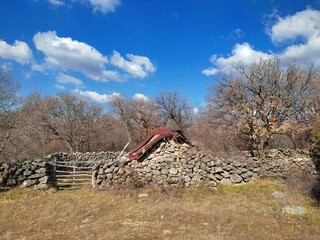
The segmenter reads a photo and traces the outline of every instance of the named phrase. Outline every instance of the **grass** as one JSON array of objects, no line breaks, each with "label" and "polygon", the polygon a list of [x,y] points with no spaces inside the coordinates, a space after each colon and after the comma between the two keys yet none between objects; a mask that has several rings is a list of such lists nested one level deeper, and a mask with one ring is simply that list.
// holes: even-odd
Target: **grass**
[{"label": "grass", "polygon": [[[320,207],[299,187],[294,187],[283,182],[269,179],[263,179],[247,184],[236,186],[220,186],[217,191],[211,191],[201,188],[189,190],[181,189],[157,189],[151,188],[98,191],[86,189],[71,191],[41,191],[16,189],[0,193],[0,239],[111,239],[211,239],[216,240],[231,239],[320,239]],[[285,204],[303,206],[308,210],[306,215],[302,216],[285,215],[281,210]],[[275,191],[286,193],[284,199],[277,199],[271,194]],[[147,198],[139,198],[138,193],[149,193]]]}]

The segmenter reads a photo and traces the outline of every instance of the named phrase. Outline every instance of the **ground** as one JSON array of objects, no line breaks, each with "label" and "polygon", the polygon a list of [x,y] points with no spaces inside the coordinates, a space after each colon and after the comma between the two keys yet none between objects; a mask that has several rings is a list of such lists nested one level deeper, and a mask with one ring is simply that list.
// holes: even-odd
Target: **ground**
[{"label": "ground", "polygon": [[[99,191],[90,189],[55,191],[56,190],[42,191],[16,189],[0,193],[0,239],[135,239],[211,239],[215,240],[232,239],[320,239],[320,208],[317,202],[308,195],[308,191],[301,186],[279,180],[261,179],[248,184],[237,186],[222,186],[214,191],[200,188],[191,190],[179,189],[162,189],[146,188]],[[282,208],[287,205],[299,206],[306,209],[306,213],[302,215],[295,215],[284,213]]]}]

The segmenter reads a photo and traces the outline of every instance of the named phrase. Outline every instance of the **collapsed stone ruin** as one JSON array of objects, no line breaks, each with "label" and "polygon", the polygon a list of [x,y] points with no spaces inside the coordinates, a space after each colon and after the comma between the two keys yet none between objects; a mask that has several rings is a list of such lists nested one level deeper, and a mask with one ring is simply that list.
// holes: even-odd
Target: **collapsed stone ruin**
[{"label": "collapsed stone ruin", "polygon": [[57,187],[55,167],[52,163],[62,161],[72,164],[80,165],[90,169],[92,176],[89,183],[92,187],[100,189],[106,189],[116,187],[133,187],[150,186],[165,187],[169,186],[178,187],[202,187],[214,188],[219,184],[225,185],[246,183],[254,179],[261,177],[280,177],[282,178],[303,175],[315,176],[316,174],[314,163],[305,150],[297,150],[283,149],[271,150],[264,159],[252,157],[245,153],[232,157],[219,157],[212,154],[207,154],[198,150],[198,148],[189,144],[175,141],[171,139],[166,138],[159,141],[148,150],[140,160],[129,160],[129,154],[125,154],[121,156],[120,152],[62,153],[57,153],[35,160],[9,164],[4,162],[0,162],[0,186],[3,188],[9,188],[18,186],[29,187],[33,187],[37,189],[46,189],[50,187]]}]

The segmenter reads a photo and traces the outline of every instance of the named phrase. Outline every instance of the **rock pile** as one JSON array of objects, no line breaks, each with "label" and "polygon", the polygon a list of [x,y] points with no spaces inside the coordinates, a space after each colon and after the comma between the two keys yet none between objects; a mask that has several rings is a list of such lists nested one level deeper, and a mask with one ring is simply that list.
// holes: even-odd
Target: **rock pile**
[{"label": "rock pile", "polygon": [[43,158],[43,159],[40,158],[32,161],[18,162],[11,164],[4,162],[0,162],[0,186],[3,188],[7,188],[14,187],[20,185],[24,187],[28,187],[33,186],[37,189],[48,189],[50,184],[50,169],[47,165],[47,159]]},{"label": "rock pile", "polygon": [[108,161],[103,165],[98,165],[95,170],[96,182],[96,186],[102,188],[126,184],[143,185],[192,187],[205,186],[213,188],[220,184],[238,184],[248,182],[254,178],[267,176],[272,177],[284,177],[301,173],[311,175],[315,174],[315,167],[305,151],[285,150],[281,149],[272,151],[272,155],[268,155],[266,159],[261,159],[249,157],[245,155],[229,158],[225,158],[208,155],[187,144],[178,144],[171,140],[159,144],[140,162],[136,161],[128,162],[127,157],[123,157],[122,161]]},{"label": "rock pile", "polygon": [[147,153],[141,161],[130,161],[127,153],[123,156],[119,157],[120,152],[78,153],[57,153],[36,160],[10,164],[4,162],[0,162],[0,186],[8,188],[20,185],[26,187],[33,186],[39,189],[45,189],[51,186],[55,186],[55,172],[53,162],[66,161],[70,161],[70,164],[77,164],[78,162],[87,167],[92,167],[92,182],[94,187],[102,189],[111,187],[132,186],[138,187],[146,185],[163,186],[195,187],[204,186],[211,188],[215,188],[218,184],[239,184],[248,182],[259,177],[283,177],[299,175],[316,175],[315,167],[307,152],[302,150],[289,150],[285,149],[271,150],[264,159],[253,157],[249,157],[246,153],[232,158],[214,156],[200,151],[196,148],[185,143],[180,145],[172,140],[167,140],[159,143]]}]

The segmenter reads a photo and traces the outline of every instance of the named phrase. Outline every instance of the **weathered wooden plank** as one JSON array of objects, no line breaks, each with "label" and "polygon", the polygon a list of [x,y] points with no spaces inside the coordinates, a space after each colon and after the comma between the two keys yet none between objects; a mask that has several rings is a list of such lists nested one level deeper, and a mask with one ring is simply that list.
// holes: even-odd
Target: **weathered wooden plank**
[{"label": "weathered wooden plank", "polygon": [[59,173],[68,173],[69,176],[69,174],[73,174],[80,173],[78,174],[82,173],[86,174],[87,173],[91,173],[91,171],[81,171],[77,170],[79,171],[75,171],[69,170],[71,171],[61,170],[57,170],[54,172]]},{"label": "weathered wooden plank", "polygon": [[88,180],[91,180],[87,178],[85,179],[57,179],[57,181],[55,182],[60,183],[65,183],[74,182],[78,182],[79,180],[79,182],[83,181],[92,182]]},{"label": "weathered wooden plank", "polygon": [[56,178],[66,178],[81,177],[86,177],[91,178],[92,176],[92,174],[88,174],[90,173],[86,174],[76,174],[62,175],[56,175]]},{"label": "weathered wooden plank", "polygon": [[47,163],[52,165],[61,164],[84,164],[88,165],[89,164],[93,164],[97,162],[80,161],[54,161],[52,162],[47,162]]},{"label": "weathered wooden plank", "polygon": [[87,183],[77,182],[71,183],[73,182],[67,182],[65,183],[59,183],[57,184],[58,188],[60,186],[70,186],[85,185],[91,185],[91,181],[90,184],[88,181]]},{"label": "weathered wooden plank", "polygon": [[57,164],[59,165],[55,165],[53,166],[64,168],[79,169],[91,169],[94,167],[88,167],[82,166],[78,167],[80,166],[67,165],[63,165]]}]

